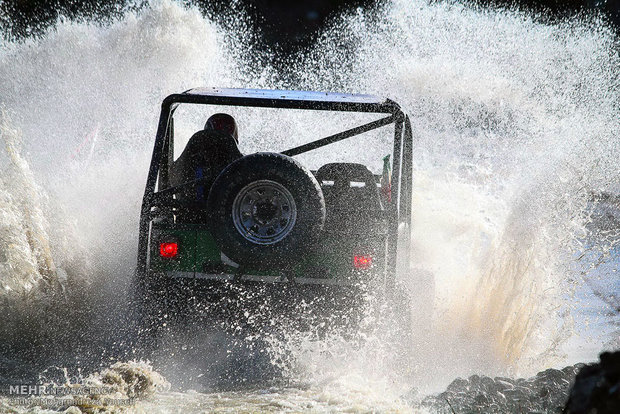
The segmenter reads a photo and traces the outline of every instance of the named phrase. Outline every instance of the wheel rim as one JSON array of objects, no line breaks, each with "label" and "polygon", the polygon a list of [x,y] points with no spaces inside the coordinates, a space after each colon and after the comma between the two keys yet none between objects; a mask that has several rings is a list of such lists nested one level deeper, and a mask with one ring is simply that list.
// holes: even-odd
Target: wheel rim
[{"label": "wheel rim", "polygon": [[241,189],[233,201],[232,214],[233,222],[238,232],[247,240],[260,245],[268,245],[277,243],[286,237],[291,231],[295,224],[297,211],[295,202],[292,195],[282,184],[269,180],[260,180],[251,183]]}]

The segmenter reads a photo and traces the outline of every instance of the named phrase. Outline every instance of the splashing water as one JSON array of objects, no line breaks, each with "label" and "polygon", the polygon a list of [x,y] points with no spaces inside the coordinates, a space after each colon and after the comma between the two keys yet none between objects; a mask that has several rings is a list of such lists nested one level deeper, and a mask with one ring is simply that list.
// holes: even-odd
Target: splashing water
[{"label": "splashing water", "polygon": [[[345,61],[351,55],[338,53],[343,39],[352,39],[355,48],[353,69],[344,84],[355,89],[389,94],[411,114],[417,145],[414,157],[418,171],[414,173],[414,264],[434,272],[437,292],[435,314],[439,345],[452,344],[441,355],[461,370],[465,367],[528,373],[559,358],[557,347],[570,328],[565,291],[570,290],[572,254],[585,234],[589,193],[616,188],[617,168],[618,95],[617,46],[611,33],[599,22],[570,22],[557,26],[537,25],[525,14],[473,10],[457,4],[412,7],[408,2],[394,2],[377,15],[348,16],[320,42],[310,59],[325,53]],[[314,82],[312,74],[305,79],[309,87]],[[322,71],[338,70],[324,64]],[[614,240],[597,240],[601,246]]]},{"label": "splashing water", "polygon": [[46,226],[41,209],[39,194],[35,186],[31,171],[27,163],[19,152],[20,138],[19,131],[12,129],[7,116],[3,111],[0,127],[7,157],[2,183],[2,198],[3,228],[1,233],[3,238],[2,260],[3,290],[8,293],[24,294],[40,283],[47,284],[57,279],[56,269],[51,254]]},{"label": "splashing water", "polygon": [[[371,325],[356,343],[340,337],[318,338],[299,336],[271,344],[272,356],[294,359],[289,375],[295,388],[225,395],[232,402],[274,411],[309,409],[407,409],[401,397],[413,387],[423,393],[439,389],[457,376],[478,372],[494,375],[528,375],[585,353],[562,345],[571,334],[595,335],[585,358],[593,358],[613,328],[611,318],[600,331],[587,331],[572,303],[575,292],[591,303],[597,300],[583,288],[574,262],[586,248],[609,252],[616,240],[606,236],[590,237],[591,192],[618,190],[618,132],[620,128],[618,47],[611,31],[599,21],[570,21],[555,25],[537,23],[528,15],[515,12],[479,10],[458,4],[431,4],[396,0],[376,9],[343,16],[321,35],[315,46],[277,67],[262,64],[262,54],[247,43],[251,35],[242,23],[208,21],[196,9],[161,0],[109,24],[59,22],[40,39],[1,43],[0,56],[0,103],[4,109],[0,130],[6,148],[0,158],[0,264],[2,292],[26,292],[44,286],[58,292],[66,279],[86,280],[102,301],[119,302],[134,267],[139,207],[161,100],[168,94],[198,86],[277,87],[374,93],[396,99],[411,116],[415,139],[413,248],[411,268],[399,275],[419,302],[412,311],[417,336],[396,348],[382,340],[389,327]],[[211,400],[208,396],[172,393],[148,404],[167,406],[184,399],[190,408]],[[347,151],[370,163],[385,155],[379,150],[350,146]],[[241,124],[254,124],[259,116],[253,113]],[[105,320],[112,327],[120,307]],[[255,150],[256,142],[241,143]]]}]

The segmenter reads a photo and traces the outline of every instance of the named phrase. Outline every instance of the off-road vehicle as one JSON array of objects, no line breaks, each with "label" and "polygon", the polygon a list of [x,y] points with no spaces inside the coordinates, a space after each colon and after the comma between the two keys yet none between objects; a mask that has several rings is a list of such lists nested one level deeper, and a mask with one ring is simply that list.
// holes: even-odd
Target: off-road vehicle
[{"label": "off-road vehicle", "polygon": [[[141,210],[137,269],[134,282],[137,303],[143,320],[159,320],[173,305],[188,308],[216,309],[226,314],[229,305],[239,298],[246,298],[249,308],[266,304],[288,311],[299,310],[301,301],[323,300],[341,308],[353,309],[367,290],[388,295],[394,286],[397,262],[408,262],[408,236],[411,217],[412,136],[409,120],[395,101],[370,95],[275,90],[197,88],[168,96],[163,103]],[[278,152],[257,152],[242,156],[234,137],[217,131],[199,131],[190,139],[181,156],[175,155],[175,111],[184,104],[204,107],[205,120],[213,107],[280,108],[283,116],[294,110],[317,111],[317,116],[333,110],[345,117],[355,113],[377,114],[376,120]],[[390,142],[388,154],[382,154],[378,162],[384,168],[374,173],[362,163],[330,162],[310,171],[294,157],[349,139],[353,140],[370,131],[383,131],[382,140]]]}]

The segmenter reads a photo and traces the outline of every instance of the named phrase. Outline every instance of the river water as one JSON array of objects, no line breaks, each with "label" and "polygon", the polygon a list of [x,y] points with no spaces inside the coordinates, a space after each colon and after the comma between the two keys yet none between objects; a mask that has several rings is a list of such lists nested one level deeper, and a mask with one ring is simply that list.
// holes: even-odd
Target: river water
[{"label": "river water", "polygon": [[[440,398],[432,399],[458,377],[534,378],[539,371],[595,360],[600,351],[618,347],[618,242],[617,202],[593,201],[592,194],[617,193],[620,164],[619,54],[613,32],[602,22],[589,17],[549,25],[525,13],[476,9],[463,5],[396,0],[374,10],[359,10],[335,19],[308,50],[274,64],[273,53],[257,47],[252,33],[241,16],[211,21],[196,9],[162,0],[110,22],[59,21],[40,38],[1,42],[0,59],[0,275],[3,321],[0,331],[0,379],[3,385],[26,382],[50,384],[101,383],[118,377],[116,397],[128,396],[128,377],[147,385],[134,406],[112,405],[110,411],[163,412],[372,412],[451,412]],[[233,337],[186,327],[166,336],[147,364],[132,345],[126,295],[135,262],[139,210],[161,100],[170,93],[209,86],[283,88],[373,93],[395,99],[411,117],[415,137],[412,266],[398,274],[416,301],[411,310],[414,336],[403,343],[392,328],[369,316],[354,338],[334,332],[324,336],[283,330],[261,338]],[[282,118],[273,138],[256,126],[274,119],[251,112],[238,116],[244,153],[279,144],[302,122],[309,137],[326,125],[323,118],[306,119],[305,115]],[[345,142],[336,153],[371,163],[385,155],[382,149]],[[1,397],[0,412],[29,412],[28,406]],[[515,407],[506,404],[480,411],[510,412]],[[472,387],[453,397],[465,401]],[[556,396],[565,399],[566,386]]]}]

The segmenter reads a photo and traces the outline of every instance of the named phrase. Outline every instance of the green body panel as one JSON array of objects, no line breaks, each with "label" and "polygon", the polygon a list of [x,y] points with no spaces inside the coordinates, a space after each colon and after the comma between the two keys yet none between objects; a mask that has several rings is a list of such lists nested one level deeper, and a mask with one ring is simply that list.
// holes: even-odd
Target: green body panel
[{"label": "green body panel", "polygon": [[352,254],[353,248],[351,241],[336,234],[329,234],[324,237],[320,246],[317,250],[310,252],[304,257],[300,261],[294,269],[294,277],[314,278],[333,279],[341,277],[349,277],[352,273],[352,266],[353,258]]},{"label": "green body panel", "polygon": [[[155,224],[152,226],[150,249],[150,269],[154,271],[171,271],[192,272],[196,271],[196,229],[172,229]],[[159,252],[159,246],[161,242],[166,242],[175,240],[178,244],[178,256],[172,259],[162,258]]]},{"label": "green body panel", "polygon": [[[200,225],[160,225],[153,225],[151,236],[150,251],[150,270],[157,271],[197,272],[212,273],[235,273],[237,269],[222,262],[221,252],[210,232]],[[353,255],[358,254],[371,254],[374,260],[373,267],[381,269],[385,262],[385,256],[375,248],[370,250],[367,244],[349,235],[338,233],[326,233],[317,249],[306,254],[293,269],[293,276],[298,278],[347,279],[357,278],[361,274],[353,270]],[[177,241],[179,246],[179,252],[177,257],[173,259],[162,258],[159,253],[159,243],[172,240]],[[260,276],[282,276],[283,274],[279,268],[272,271],[246,269],[245,273]]]},{"label": "green body panel", "polygon": [[217,264],[221,263],[221,252],[217,245],[215,240],[209,231],[203,229],[195,231],[197,235],[196,242],[196,259],[197,271],[200,270],[199,264],[210,263]]}]

